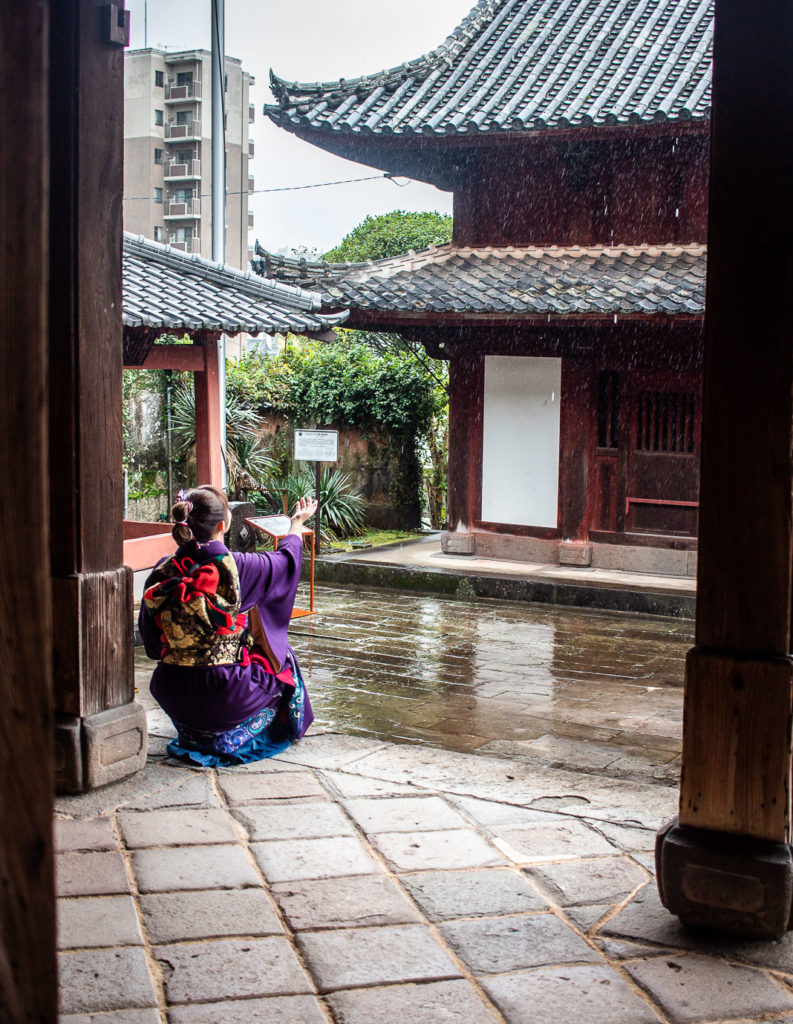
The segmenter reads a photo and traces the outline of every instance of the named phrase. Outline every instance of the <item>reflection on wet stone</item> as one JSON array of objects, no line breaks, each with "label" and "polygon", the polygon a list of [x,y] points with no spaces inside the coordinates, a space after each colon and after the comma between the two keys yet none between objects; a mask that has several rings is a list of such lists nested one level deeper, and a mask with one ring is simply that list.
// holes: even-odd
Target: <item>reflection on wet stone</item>
[{"label": "reflection on wet stone", "polygon": [[319,723],[349,733],[388,741],[418,743],[452,750],[514,757],[617,778],[675,785],[679,766],[684,656],[693,639],[689,627],[675,620],[501,602],[461,602],[456,600],[389,592],[387,605],[381,592],[320,586],[317,595],[318,615],[295,625],[291,634],[306,676]]}]

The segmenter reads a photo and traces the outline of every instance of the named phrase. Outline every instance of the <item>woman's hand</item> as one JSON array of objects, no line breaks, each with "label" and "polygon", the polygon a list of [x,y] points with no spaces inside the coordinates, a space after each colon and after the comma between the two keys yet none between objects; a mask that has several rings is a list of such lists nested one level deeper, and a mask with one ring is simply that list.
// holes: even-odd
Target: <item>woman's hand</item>
[{"label": "woman's hand", "polygon": [[291,517],[291,525],[289,533],[293,533],[298,535],[302,535],[302,529],[304,522],[316,512],[318,505],[317,501],[307,497],[303,497],[297,500],[294,512]]}]

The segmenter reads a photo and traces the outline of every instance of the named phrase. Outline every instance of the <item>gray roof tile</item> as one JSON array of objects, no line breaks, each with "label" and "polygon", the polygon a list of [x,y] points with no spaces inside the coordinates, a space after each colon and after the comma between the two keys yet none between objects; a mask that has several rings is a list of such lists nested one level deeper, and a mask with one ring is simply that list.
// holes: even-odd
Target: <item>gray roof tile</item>
[{"label": "gray roof tile", "polygon": [[296,286],[265,280],[249,271],[241,271],[209,261],[197,255],[188,255],[142,237],[125,233],[123,247],[123,324],[128,327],[152,327],[161,329],[192,330],[206,329],[228,333],[319,332],[340,324],[348,317],[346,312],[329,315],[321,312],[321,296]]},{"label": "gray roof tile", "polygon": [[338,82],[290,83],[271,73],[271,85],[279,105],[265,107],[265,112],[282,127],[368,135],[459,135],[666,121],[703,120],[709,118],[714,0],[479,0],[465,20],[439,48],[416,60],[376,74]]},{"label": "gray roof tile", "polygon": [[399,314],[467,312],[529,315],[700,315],[704,314],[706,250],[703,245],[584,247],[541,247],[457,248],[448,245],[379,261],[354,264],[328,264],[269,254],[259,248],[260,259],[253,265],[270,280],[285,281],[321,291],[325,308],[340,306]]}]

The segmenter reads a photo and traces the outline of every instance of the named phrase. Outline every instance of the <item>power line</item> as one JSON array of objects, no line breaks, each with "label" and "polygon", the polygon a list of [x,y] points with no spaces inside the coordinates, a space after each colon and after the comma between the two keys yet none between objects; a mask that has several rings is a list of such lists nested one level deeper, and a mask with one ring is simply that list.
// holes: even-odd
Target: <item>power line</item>
[{"label": "power line", "polygon": [[[346,179],[327,182],[296,186],[288,186],[260,189],[226,192],[226,196],[247,195],[313,189],[346,184],[385,179],[390,181],[398,187],[405,187],[411,183],[409,178],[406,182],[399,182],[391,173],[385,173],[381,175],[375,175],[352,179]],[[150,196],[130,197],[125,196],[123,201],[149,201],[154,202],[155,198]],[[212,193],[204,193],[190,197],[196,199],[210,197]]]}]

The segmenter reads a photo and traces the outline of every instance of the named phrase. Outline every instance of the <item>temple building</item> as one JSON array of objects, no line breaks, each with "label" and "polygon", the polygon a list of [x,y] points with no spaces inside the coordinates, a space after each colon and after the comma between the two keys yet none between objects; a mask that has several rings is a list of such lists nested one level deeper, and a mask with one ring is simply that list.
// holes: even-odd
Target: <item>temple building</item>
[{"label": "temple building", "polygon": [[712,3],[695,0],[616,0],[604,5],[581,0],[482,0],[437,50],[393,69],[354,80],[296,84],[271,76],[277,104],[264,108],[273,122],[321,148],[390,173],[428,182],[455,195],[452,244],[365,264],[326,264],[259,252],[258,271],[268,277],[322,292],[325,311],[350,309],[349,327],[401,333],[449,363],[451,424],[445,551],[690,575],[696,572],[713,15]]}]

